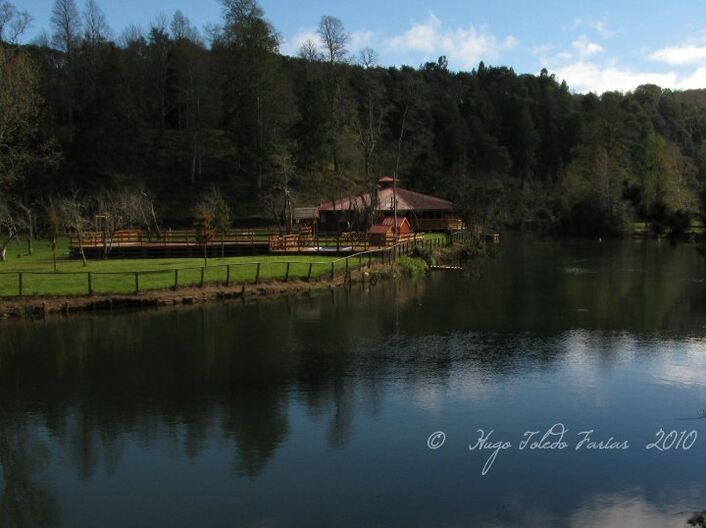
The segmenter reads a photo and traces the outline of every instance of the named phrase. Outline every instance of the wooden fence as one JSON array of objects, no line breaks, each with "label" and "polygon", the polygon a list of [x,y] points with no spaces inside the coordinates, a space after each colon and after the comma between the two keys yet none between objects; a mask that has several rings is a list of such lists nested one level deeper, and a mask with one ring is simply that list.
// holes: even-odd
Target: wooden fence
[{"label": "wooden fence", "polygon": [[[335,279],[342,274],[348,278],[351,271],[371,266],[376,263],[392,263],[401,256],[408,255],[416,248],[432,249],[467,240],[471,235],[466,231],[448,234],[443,238],[425,239],[411,238],[390,247],[367,250],[325,262],[315,261],[293,261],[241,262],[211,266],[173,268],[160,270],[117,272],[80,271],[76,272],[36,272],[32,271],[0,272],[0,297],[12,297],[62,295],[93,295],[97,293],[137,293],[152,290],[187,287],[202,287],[208,284],[220,284],[227,286],[237,283],[248,283],[257,284],[264,280],[288,281],[294,279],[310,281],[316,279]],[[7,282],[15,283],[14,294],[1,293],[12,288]]]},{"label": "wooden fence", "polygon": [[[339,253],[353,253],[372,249],[366,233],[347,232],[336,234],[314,234],[310,231],[282,235],[272,229],[243,230],[232,230],[220,235],[216,234],[206,243],[199,239],[195,230],[170,230],[159,233],[147,233],[136,230],[127,230],[119,231],[108,237],[102,232],[83,232],[80,237],[74,234],[69,236],[69,248],[72,255],[78,257],[81,247],[88,258],[108,256],[127,258],[134,257],[148,258],[195,257],[203,255],[204,251],[210,256],[231,256],[247,254],[280,253],[324,254]],[[402,242],[423,239],[425,235],[420,232],[398,239]]]}]

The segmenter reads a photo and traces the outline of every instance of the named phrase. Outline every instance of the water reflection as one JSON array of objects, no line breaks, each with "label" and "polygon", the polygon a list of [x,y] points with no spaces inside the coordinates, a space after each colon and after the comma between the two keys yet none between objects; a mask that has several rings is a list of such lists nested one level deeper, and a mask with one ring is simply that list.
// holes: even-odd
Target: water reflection
[{"label": "water reflection", "polygon": [[28,422],[8,423],[4,419],[0,423],[0,464],[2,468],[0,494],[0,526],[15,527],[34,526],[49,527],[56,526],[58,522],[58,513],[56,499],[37,477],[49,461],[49,451],[43,441],[37,437],[34,426]]},{"label": "water reflection", "polygon": [[[706,506],[700,471],[694,463],[706,450],[688,456],[647,459],[641,450],[617,459],[572,458],[572,470],[561,460],[508,455],[492,478],[480,481],[478,463],[463,446],[477,426],[493,427],[509,435],[559,419],[647,441],[660,426],[682,427],[677,418],[697,412],[706,404],[704,310],[703,264],[691,247],[630,243],[601,245],[518,240],[508,245],[497,260],[487,265],[480,280],[441,275],[415,282],[379,284],[369,291],[353,290],[280,301],[5,325],[0,329],[0,460],[2,481],[1,526],[87,525],[77,504],[90,494],[95,516],[140,498],[145,503],[133,519],[146,526],[149,514],[164,524],[189,526],[184,509],[215,508],[214,525],[271,521],[295,525],[312,518],[329,524],[334,503],[343,501],[349,515],[337,525],[369,524],[371,514],[387,525],[475,523],[479,526],[619,526],[622,518],[631,526],[682,526],[691,513]],[[431,460],[422,440],[428,432],[442,427],[448,429],[450,448]],[[191,477],[199,482],[199,491],[181,489]],[[145,487],[147,467],[158,488]],[[174,509],[183,515],[165,522]],[[310,504],[313,496],[329,506]],[[426,481],[439,482],[432,491]]]}]

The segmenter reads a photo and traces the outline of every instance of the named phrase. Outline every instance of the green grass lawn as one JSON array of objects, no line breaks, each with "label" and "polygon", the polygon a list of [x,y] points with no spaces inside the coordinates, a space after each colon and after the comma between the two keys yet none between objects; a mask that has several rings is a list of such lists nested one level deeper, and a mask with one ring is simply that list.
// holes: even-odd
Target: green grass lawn
[{"label": "green grass lawn", "polygon": [[[204,260],[199,258],[125,259],[89,260],[85,267],[80,260],[69,258],[68,239],[61,239],[57,251],[57,273],[53,272],[52,254],[49,241],[35,241],[33,255],[28,256],[26,243],[18,244],[14,242],[7,248],[7,261],[0,264],[0,297],[19,295],[19,272],[22,272],[22,292],[24,296],[53,295],[86,295],[89,291],[89,271],[92,290],[94,294],[134,293],[138,285],[140,291],[173,288],[177,279],[180,287],[200,285]],[[310,265],[312,279],[330,276],[332,262],[337,274],[345,270],[346,262],[338,257],[317,254],[309,256],[280,255],[276,256],[269,255],[215,258],[208,258],[208,269],[204,270],[204,284],[225,283],[230,269],[230,279],[231,283],[255,282],[259,262],[259,280],[284,280],[287,275],[287,263],[289,263],[288,279],[308,279]],[[424,240],[441,240],[447,237],[442,233],[427,233]],[[348,265],[354,269],[368,261],[364,259],[351,259]],[[135,272],[140,275],[136,281]]]},{"label": "green grass lawn", "polygon": [[[35,241],[33,256],[27,256],[26,244],[18,245],[13,242],[7,249],[7,261],[0,264],[0,296],[17,296],[19,291],[19,272],[23,272],[23,295],[84,295],[88,293],[88,272],[92,273],[91,280],[94,293],[131,293],[135,291],[135,272],[140,272],[138,288],[142,291],[174,287],[176,269],[178,269],[178,283],[180,287],[200,284],[203,259],[195,258],[89,260],[85,268],[81,261],[69,258],[67,240],[62,240],[57,251],[57,274],[53,273],[52,255],[49,242]],[[260,263],[260,280],[284,280],[288,261],[290,265],[289,279],[307,279],[310,263],[312,279],[331,274],[331,264],[337,257],[319,255],[305,256],[274,256],[264,255],[208,259],[209,268],[204,272],[204,283],[225,283],[227,275],[226,265],[231,265],[230,282],[254,282],[257,272],[257,262]],[[336,271],[345,269],[345,262],[341,261],[335,264]]]}]

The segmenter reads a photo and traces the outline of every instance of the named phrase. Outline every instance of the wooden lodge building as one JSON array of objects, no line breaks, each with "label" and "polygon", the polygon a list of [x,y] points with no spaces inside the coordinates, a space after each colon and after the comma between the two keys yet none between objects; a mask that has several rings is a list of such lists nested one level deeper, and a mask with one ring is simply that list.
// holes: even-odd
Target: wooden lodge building
[{"label": "wooden lodge building", "polygon": [[[456,231],[463,228],[463,222],[454,212],[454,206],[452,202],[432,196],[408,190],[397,185],[396,191],[398,216],[407,218],[411,229],[418,231]],[[355,229],[357,220],[361,212],[370,207],[373,199],[372,193],[368,192],[321,204],[318,209],[319,215],[319,229],[323,232],[350,231]],[[392,177],[383,177],[378,182],[374,205],[376,213],[380,216],[392,216],[394,211],[394,181]]]}]

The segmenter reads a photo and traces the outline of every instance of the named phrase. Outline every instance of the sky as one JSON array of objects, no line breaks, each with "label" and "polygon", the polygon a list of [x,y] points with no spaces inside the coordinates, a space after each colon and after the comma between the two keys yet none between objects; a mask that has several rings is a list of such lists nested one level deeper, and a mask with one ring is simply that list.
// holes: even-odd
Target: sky
[{"label": "sky", "polygon": [[[303,40],[316,38],[316,29],[321,15],[332,15],[342,20],[351,36],[350,49],[352,55],[367,46],[377,51],[381,65],[419,65],[445,55],[452,70],[471,70],[482,60],[488,65],[506,65],[521,73],[537,73],[544,67],[577,92],[629,91],[641,84],[651,83],[674,89],[706,88],[706,6],[703,0],[620,0],[532,0],[359,0],[343,2],[328,0],[260,0],[266,16],[281,34],[281,52],[295,55]],[[116,36],[131,23],[147,27],[157,13],[170,16],[179,9],[198,27],[221,21],[221,8],[218,0],[98,0]],[[52,0],[12,0],[19,9],[28,11],[35,19],[28,35],[30,39],[48,28]],[[84,0],[76,0],[80,8]]]}]

